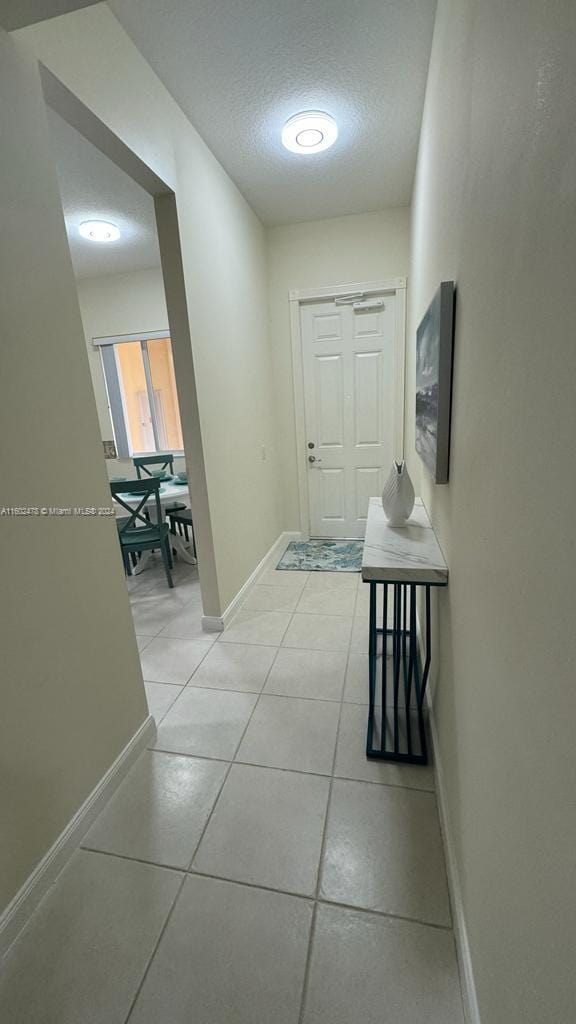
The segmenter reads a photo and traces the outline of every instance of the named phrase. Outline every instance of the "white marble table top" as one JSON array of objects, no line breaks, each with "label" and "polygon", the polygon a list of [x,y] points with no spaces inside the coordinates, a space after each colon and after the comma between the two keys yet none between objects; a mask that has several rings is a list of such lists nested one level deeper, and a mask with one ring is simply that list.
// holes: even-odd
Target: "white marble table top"
[{"label": "white marble table top", "polygon": [[398,582],[447,585],[448,579],[448,569],[421,498],[416,498],[412,515],[404,527],[391,527],[386,520],[380,497],[370,498],[362,564],[362,579],[366,582]]}]

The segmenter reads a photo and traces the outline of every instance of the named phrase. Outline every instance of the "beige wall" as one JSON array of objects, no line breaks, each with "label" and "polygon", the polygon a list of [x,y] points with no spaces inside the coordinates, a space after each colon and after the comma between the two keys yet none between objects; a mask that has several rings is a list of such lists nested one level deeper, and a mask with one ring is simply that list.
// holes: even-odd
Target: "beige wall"
[{"label": "beige wall", "polygon": [[[298,510],[288,293],[290,289],[372,280],[407,274],[409,262],[409,212],[407,207],[380,212],[272,228],[267,230],[267,257],[269,281],[270,336],[274,365],[274,381],[277,400],[276,433],[262,441],[269,451],[268,458],[277,460],[283,488],[281,521],[285,529],[299,529]],[[167,314],[160,268],[131,273],[100,276],[78,280],[78,291],[103,438],[112,437],[110,420],[100,356],[91,343],[91,338],[149,330],[162,330],[167,324]],[[126,459],[108,462],[109,475],[125,475],[131,465]]]},{"label": "beige wall", "polygon": [[[210,615],[220,615],[277,537],[281,528],[268,328],[265,234],[260,222],[104,3],[33,27],[19,34],[51,71],[176,192],[182,254],[208,496],[216,560],[215,577],[208,587],[201,572],[204,611]],[[195,401],[194,395],[180,394],[182,420],[186,420],[185,403]]]},{"label": "beige wall", "polygon": [[[562,1024],[574,1018],[576,921],[576,751],[573,732],[576,719],[574,589],[576,570],[573,517],[576,495],[573,442],[576,435],[576,347],[574,335],[574,269],[576,265],[576,139],[573,120],[576,89],[576,8],[572,2],[503,4],[497,0],[440,0],[426,100],[413,207],[410,339],[440,280],[454,278],[458,285],[456,328],[451,475],[449,486],[433,487],[413,452],[413,404],[407,416],[411,462],[450,566],[450,585],[440,604],[440,671],[435,704],[453,836],[483,1024]],[[408,378],[410,394],[414,379],[414,351],[411,345]]]},{"label": "beige wall", "polygon": [[[1,360],[3,468],[2,505],[107,506],[110,497],[79,309],[46,123],[35,52],[177,193],[187,303],[197,374],[178,374],[186,382],[187,423],[197,422],[196,392],[203,436],[217,563],[203,610],[219,615],[280,532],[268,339],[265,235],[259,221],[106,7],[102,5],[0,39],[1,187],[3,219],[0,273],[3,295]],[[1,795],[0,817],[7,831],[0,862],[0,907],[8,902],[146,717],[146,704],[113,518],[1,518],[3,561]],[[174,320],[185,337],[186,303],[178,293]],[[164,237],[175,237],[170,204],[162,204]],[[261,444],[270,444],[268,461],[261,461]]]},{"label": "beige wall", "polygon": [[409,208],[396,208],[379,212],[276,227],[268,230],[270,330],[274,364],[276,402],[278,425],[278,451],[281,469],[283,528],[299,530],[299,516],[291,348],[288,290],[345,284],[407,275],[409,267]]},{"label": "beige wall", "polygon": [[[0,546],[2,562],[0,765],[0,910],[4,908],[148,715],[113,517],[0,517],[0,519]],[[0,506],[65,507],[110,507],[110,498],[74,282],[36,62],[30,62],[8,36],[0,30],[0,194],[2,198],[2,243],[0,247],[0,439]]]}]

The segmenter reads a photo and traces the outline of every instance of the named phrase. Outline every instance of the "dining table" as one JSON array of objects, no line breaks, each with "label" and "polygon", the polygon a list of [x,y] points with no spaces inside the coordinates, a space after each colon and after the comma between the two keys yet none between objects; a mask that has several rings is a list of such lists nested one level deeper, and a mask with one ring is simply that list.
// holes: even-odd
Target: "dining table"
[{"label": "dining table", "polygon": [[[172,478],[168,480],[161,481],[159,495],[163,513],[165,518],[167,506],[175,502],[183,502],[189,506],[190,502],[189,484],[177,482],[177,478]],[[187,541],[180,535],[176,533],[170,533],[170,540],[171,547],[183,561],[193,565],[197,564],[192,543]],[[136,565],[132,570],[133,574],[138,575],[148,566],[152,555],[152,551],[143,551]],[[141,501],[142,495],[133,495],[128,492],[122,492],[122,500],[131,507],[137,507]],[[150,499],[146,503],[147,507],[155,505],[155,496],[151,495]],[[115,510],[120,511],[123,507],[114,501]]]}]

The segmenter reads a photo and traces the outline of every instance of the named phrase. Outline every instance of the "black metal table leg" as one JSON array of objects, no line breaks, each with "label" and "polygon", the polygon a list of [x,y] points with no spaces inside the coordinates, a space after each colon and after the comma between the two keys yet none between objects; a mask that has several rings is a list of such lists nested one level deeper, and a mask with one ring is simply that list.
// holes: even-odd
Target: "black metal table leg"
[{"label": "black metal table leg", "polygon": [[[366,754],[370,758],[425,765],[428,760],[425,719],[425,694],[431,663],[431,644],[430,585],[398,582],[390,583],[370,582],[369,645],[369,707]],[[422,641],[423,646],[422,657],[418,646],[417,621],[417,586],[424,589],[425,626]],[[383,616],[381,629],[377,624],[378,587],[383,587]],[[393,587],[393,614],[392,627],[388,627],[388,585]],[[382,708],[377,710],[375,700],[379,669],[381,674]],[[389,669],[392,682],[392,703],[389,703],[387,682]],[[388,641],[391,637],[391,665],[388,665]],[[378,642],[380,635],[383,641],[380,653]]]},{"label": "black metal table leg", "polygon": [[369,707],[368,730],[368,746],[372,746],[373,740],[373,733],[375,702],[376,671],[377,657],[377,636],[376,619],[377,595],[376,584],[370,583],[369,623]]}]

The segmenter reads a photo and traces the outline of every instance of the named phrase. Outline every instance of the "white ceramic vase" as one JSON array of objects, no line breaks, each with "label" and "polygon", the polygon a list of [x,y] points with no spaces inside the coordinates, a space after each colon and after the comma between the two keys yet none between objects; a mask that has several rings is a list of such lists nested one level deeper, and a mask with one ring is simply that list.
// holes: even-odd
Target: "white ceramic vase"
[{"label": "white ceramic vase", "polygon": [[382,496],[382,504],[389,526],[400,527],[405,525],[413,510],[415,499],[414,489],[404,461],[400,463],[395,461],[383,489]]}]

